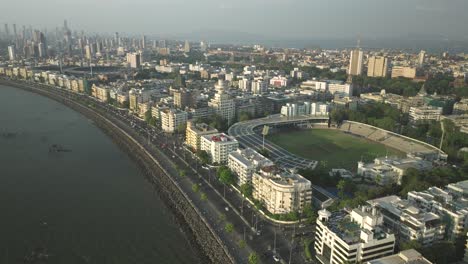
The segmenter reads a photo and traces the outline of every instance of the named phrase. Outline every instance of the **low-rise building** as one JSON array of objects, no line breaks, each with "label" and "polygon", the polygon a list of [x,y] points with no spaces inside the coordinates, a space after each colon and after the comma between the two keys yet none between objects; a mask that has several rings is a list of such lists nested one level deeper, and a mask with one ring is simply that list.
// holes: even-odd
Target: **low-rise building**
[{"label": "low-rise building", "polygon": [[467,114],[468,112],[468,99],[461,99],[460,101],[454,104],[453,109],[453,114],[456,115],[460,115]]},{"label": "low-rise building", "polygon": [[310,205],[312,201],[312,189],[311,182],[299,174],[291,172],[278,170],[273,166],[261,168],[258,172],[254,173],[252,177],[253,197],[263,203],[268,211],[273,214],[285,214],[293,212],[301,212],[305,206]]},{"label": "low-rise building", "polygon": [[228,162],[228,166],[232,172],[236,173],[238,185],[242,185],[247,183],[251,183],[253,173],[262,167],[273,166],[273,162],[263,156],[254,150],[250,148],[240,149],[229,154]]},{"label": "low-rise building", "polygon": [[229,154],[234,151],[238,149],[240,143],[233,137],[231,137],[223,133],[219,133],[217,134],[205,135],[201,136],[201,142],[200,146],[202,151],[206,151],[209,155],[211,159],[212,163],[223,164],[227,162]]},{"label": "low-rise building", "polygon": [[442,107],[427,106],[423,106],[421,107],[410,107],[409,114],[410,121],[414,123],[415,122],[435,121],[439,121],[443,111]]},{"label": "low-rise building", "polygon": [[407,241],[416,240],[423,246],[429,246],[444,239],[446,226],[439,215],[434,213],[425,211],[413,205],[406,200],[402,200],[400,197],[393,195],[384,197],[368,201],[367,203],[374,208],[377,208],[383,216],[384,224],[390,228],[400,241]]},{"label": "low-rise building", "polygon": [[191,148],[194,152],[196,152],[201,149],[201,137],[206,135],[210,135],[217,134],[218,130],[204,123],[195,123],[191,121],[189,121],[188,123],[187,121],[186,136],[186,140],[185,142],[187,146]]},{"label": "low-rise building", "polygon": [[401,77],[408,78],[412,79],[416,77],[416,68],[410,67],[394,66],[392,69],[391,74],[391,78],[399,78]]},{"label": "low-rise building", "polygon": [[315,248],[317,260],[324,264],[362,263],[394,254],[395,236],[388,232],[387,228],[383,225],[383,217],[378,211],[368,206],[363,206],[360,208],[353,209],[350,214],[344,211],[330,212],[324,209],[319,211],[319,215],[317,221],[315,236]]},{"label": "low-rise building", "polygon": [[468,180],[448,185],[445,190],[437,187],[431,187],[424,191],[419,192],[413,191],[408,193],[408,201],[416,205],[423,210],[434,213],[445,218],[450,219],[450,223],[446,237],[450,239],[454,239],[463,235],[468,228],[468,199],[466,198],[468,193]]},{"label": "low-rise building", "polygon": [[402,158],[383,157],[374,159],[374,163],[370,163],[358,162],[358,169],[357,174],[363,177],[367,180],[374,182],[380,185],[392,184],[393,183],[401,184],[401,179],[407,169],[412,168],[422,171],[424,171],[432,169],[432,163],[428,161],[419,159],[411,158]]},{"label": "low-rise building", "polygon": [[160,112],[161,118],[161,127],[164,132],[169,133],[173,133],[178,131],[183,124],[184,126],[187,122],[187,114],[186,112],[175,109],[166,109]]},{"label": "low-rise building", "polygon": [[365,264],[432,264],[432,262],[431,262],[425,258],[417,251],[413,249],[409,249],[409,250],[402,251],[397,254],[392,255],[366,262]]}]

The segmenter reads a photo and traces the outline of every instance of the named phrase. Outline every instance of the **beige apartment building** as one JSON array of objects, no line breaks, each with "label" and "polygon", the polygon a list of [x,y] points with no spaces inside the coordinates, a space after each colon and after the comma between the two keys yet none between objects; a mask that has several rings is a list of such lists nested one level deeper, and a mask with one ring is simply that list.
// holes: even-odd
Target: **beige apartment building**
[{"label": "beige apartment building", "polygon": [[367,76],[370,77],[385,77],[387,76],[388,66],[388,60],[386,57],[380,56],[373,56],[369,58],[368,65],[368,69]]},{"label": "beige apartment building", "polygon": [[310,205],[312,200],[312,189],[311,182],[298,174],[285,171],[280,171],[273,166],[261,168],[259,172],[254,173],[252,178],[253,192],[253,197],[263,203],[268,211],[273,214],[284,214],[292,212],[301,212],[305,206]]},{"label": "beige apartment building", "polygon": [[195,124],[194,122],[190,121],[188,123],[187,121],[186,136],[186,145],[190,147],[195,152],[196,152],[201,149],[201,137],[207,135],[215,134],[218,133],[218,130],[209,126],[208,124],[202,123]]}]

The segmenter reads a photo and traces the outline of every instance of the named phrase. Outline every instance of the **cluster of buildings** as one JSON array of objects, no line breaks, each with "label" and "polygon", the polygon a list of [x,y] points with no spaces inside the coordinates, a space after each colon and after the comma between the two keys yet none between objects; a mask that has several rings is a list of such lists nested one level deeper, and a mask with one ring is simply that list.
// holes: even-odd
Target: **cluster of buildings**
[{"label": "cluster of buildings", "polygon": [[415,250],[403,251],[396,255],[392,255],[398,243],[416,241],[424,247],[430,246],[442,241],[454,241],[464,235],[468,227],[468,180],[456,183],[450,184],[443,188],[431,187],[424,191],[415,191],[409,192],[406,199],[393,195],[367,201],[366,205],[347,211],[337,211],[332,213],[324,209],[319,212],[315,236],[315,248],[318,260],[322,263],[343,263],[347,262],[374,263],[394,263],[391,261],[403,261],[401,263],[414,263],[404,261],[416,260],[421,262],[416,263],[431,263]]}]

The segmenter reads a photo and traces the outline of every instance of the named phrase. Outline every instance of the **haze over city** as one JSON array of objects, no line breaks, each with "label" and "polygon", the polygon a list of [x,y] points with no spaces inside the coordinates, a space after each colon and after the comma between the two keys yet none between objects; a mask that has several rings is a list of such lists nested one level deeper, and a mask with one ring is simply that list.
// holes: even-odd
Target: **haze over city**
[{"label": "haze over city", "polygon": [[[378,46],[374,41],[384,40],[411,46],[404,40],[411,39],[421,39],[438,42],[468,40],[468,17],[465,12],[468,8],[468,0],[359,0],[355,1],[343,0],[240,0],[236,1],[216,0],[187,1],[181,0],[104,0],[100,1],[88,0],[76,1],[66,0],[22,1],[9,1],[3,5],[1,23],[33,24],[39,27],[55,28],[64,18],[68,19],[72,28],[99,33],[119,31],[131,34],[144,34],[169,38],[194,39],[204,38],[214,42],[227,42],[234,41],[247,43],[260,42],[268,42],[274,45],[294,45],[294,41],[301,41],[298,45],[328,44],[334,46],[350,46],[360,33],[363,39],[368,39],[368,46]],[[344,45],[338,42],[312,42],[330,40],[348,41]]]}]

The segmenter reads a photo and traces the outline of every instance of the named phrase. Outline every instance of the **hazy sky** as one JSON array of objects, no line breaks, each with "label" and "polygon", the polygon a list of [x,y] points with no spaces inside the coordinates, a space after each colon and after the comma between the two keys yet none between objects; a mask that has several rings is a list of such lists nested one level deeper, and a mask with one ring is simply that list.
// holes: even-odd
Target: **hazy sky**
[{"label": "hazy sky", "polygon": [[279,39],[285,38],[294,39],[347,38],[362,34],[364,38],[399,37],[414,34],[425,35],[427,34],[461,38],[468,38],[468,0],[237,0],[233,1],[223,0],[16,0],[9,0],[2,3],[0,23],[11,23],[52,27],[61,26],[65,17],[72,29],[83,29],[89,32],[115,32],[140,33],[162,35],[185,35],[189,33],[217,31],[249,33]]}]

